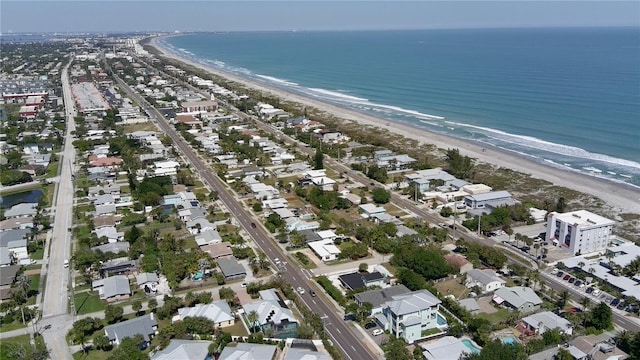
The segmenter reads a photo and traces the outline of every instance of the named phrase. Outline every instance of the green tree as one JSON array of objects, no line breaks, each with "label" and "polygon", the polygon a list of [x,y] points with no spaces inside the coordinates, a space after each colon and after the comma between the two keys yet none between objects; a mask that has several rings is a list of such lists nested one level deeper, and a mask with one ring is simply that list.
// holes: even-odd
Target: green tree
[{"label": "green tree", "polygon": [[142,302],[139,300],[135,300],[132,304],[132,309],[137,313],[139,313],[142,308]]},{"label": "green tree", "polygon": [[257,327],[258,328],[260,324],[258,323],[259,319],[259,314],[254,310],[250,312],[249,312],[246,317],[249,324],[249,325],[251,332],[255,332]]},{"label": "green tree", "polygon": [[386,343],[381,345],[384,351],[386,360],[412,360],[413,356],[412,355],[407,348],[404,340],[391,336],[390,340]]},{"label": "green tree", "polygon": [[613,324],[613,320],[612,311],[611,307],[603,302],[602,301],[591,310],[591,316],[588,324],[598,330],[604,330],[612,328]]},{"label": "green tree", "polygon": [[116,349],[114,349],[110,356],[106,359],[111,360],[148,360],[148,355],[144,353],[139,349],[139,345],[145,342],[141,335],[136,335],[132,338],[128,337],[124,339]]},{"label": "green tree", "polygon": [[479,353],[469,354],[462,358],[465,360],[528,360],[528,355],[521,344],[506,345],[497,339],[486,344]]},{"label": "green tree", "polygon": [[570,298],[570,295],[568,291],[566,290],[565,290],[560,293],[558,301],[558,305],[560,308],[564,308],[568,302]]},{"label": "green tree", "polygon": [[228,304],[233,305],[236,294],[231,288],[227,287],[223,287],[219,289],[219,297],[227,302]]},{"label": "green tree", "polygon": [[314,331],[312,327],[306,323],[301,323],[296,330],[297,334],[297,337],[301,339],[312,339],[314,334]]},{"label": "green tree", "polygon": [[558,352],[553,358],[555,360],[572,360],[574,359],[570,352],[567,350],[563,348],[560,348]]},{"label": "green tree", "polygon": [[152,312],[154,312],[158,306],[158,303],[156,299],[155,298],[151,298],[148,302],[147,305],[148,309]]},{"label": "green tree", "polygon": [[111,348],[112,347],[108,337],[103,334],[97,334],[93,339],[93,344],[96,348],[101,350],[106,351],[110,350]]},{"label": "green tree", "polygon": [[324,165],[323,162],[324,155],[321,149],[318,147],[316,150],[314,158],[314,168],[315,170],[324,169]]},{"label": "green tree", "polygon": [[390,192],[381,187],[376,187],[372,192],[372,196],[375,203],[380,204],[385,204],[389,202],[391,198],[391,196]]},{"label": "green tree", "polygon": [[475,160],[467,156],[460,155],[459,149],[455,148],[453,149],[447,149],[446,154],[447,170],[454,176],[458,178],[465,179],[471,179]]},{"label": "green tree", "polygon": [[121,320],[124,312],[122,307],[117,306],[109,304],[110,305],[106,305],[104,312],[105,312],[105,321],[109,324],[113,324]]}]

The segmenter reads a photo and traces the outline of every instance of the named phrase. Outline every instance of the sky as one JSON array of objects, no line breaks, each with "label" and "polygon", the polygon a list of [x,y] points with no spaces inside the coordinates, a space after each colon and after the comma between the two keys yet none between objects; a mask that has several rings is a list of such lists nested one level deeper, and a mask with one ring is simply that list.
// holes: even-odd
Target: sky
[{"label": "sky", "polygon": [[144,1],[91,0],[79,1],[64,1],[0,0],[0,32],[106,32],[157,31],[291,31],[419,29],[446,28],[558,27],[627,26],[640,26],[640,1],[466,1],[311,1],[307,0],[291,1],[177,1],[148,0]]}]

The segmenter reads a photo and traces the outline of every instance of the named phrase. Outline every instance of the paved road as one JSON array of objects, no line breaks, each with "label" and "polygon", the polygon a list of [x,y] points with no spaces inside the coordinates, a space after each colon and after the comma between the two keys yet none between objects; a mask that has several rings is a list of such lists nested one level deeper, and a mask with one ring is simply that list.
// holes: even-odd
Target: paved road
[{"label": "paved road", "polygon": [[66,331],[62,331],[70,328],[72,320],[68,315],[68,298],[69,269],[64,267],[64,260],[70,258],[70,229],[72,225],[73,202],[74,194],[72,175],[72,167],[75,162],[75,150],[72,144],[73,140],[72,133],[75,129],[74,117],[76,113],[68,75],[69,63],[65,68],[62,74],[62,81],[66,116],[67,120],[65,141],[61,160],[60,180],[57,184],[57,195],[54,199],[52,210],[54,218],[53,233],[48,251],[48,255],[43,262],[43,276],[46,276],[46,285],[42,307],[42,321],[48,321],[56,331],[45,331],[43,336],[53,359],[72,359],[65,337]]},{"label": "paved road", "polygon": [[[243,208],[225,186],[187,143],[186,144],[176,131],[157,110],[152,107],[139,95],[131,90],[121,79],[117,78],[118,83],[126,90],[127,94],[137,101],[151,117],[155,118],[162,131],[171,138],[174,144],[188,160],[204,182],[213,189],[217,191],[220,199],[234,216],[240,224],[273,263],[275,258],[285,258],[285,254],[264,229],[260,226],[253,227],[254,220],[250,212]],[[326,315],[325,324],[331,324],[327,329],[330,337],[346,358],[353,360],[375,359],[379,357],[363,344],[360,334],[356,334],[343,320],[342,315],[338,315],[335,307],[321,295],[312,299],[305,300],[311,311],[322,316]],[[287,263],[282,269],[282,275],[294,288],[301,287],[308,290],[312,283],[297,266]]]}]

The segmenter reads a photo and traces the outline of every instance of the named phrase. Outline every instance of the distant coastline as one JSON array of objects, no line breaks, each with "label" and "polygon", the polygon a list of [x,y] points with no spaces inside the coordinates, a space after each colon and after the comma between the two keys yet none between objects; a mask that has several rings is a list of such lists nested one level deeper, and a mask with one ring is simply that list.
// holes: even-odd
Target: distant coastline
[{"label": "distant coastline", "polygon": [[[273,86],[246,78],[187,58],[163,46],[160,41],[161,37],[153,37],[150,44],[165,56],[186,63],[256,90],[268,92],[287,101],[304,104],[335,115],[339,118],[384,129],[425,144],[432,144],[440,148],[459,148],[461,153],[477,159],[481,162],[487,163],[521,172],[550,182],[556,185],[561,186],[598,197],[622,213],[633,213],[640,214],[640,190],[635,185],[587,175],[535,159],[522,154],[491,146],[483,143],[436,133],[404,123],[394,122],[321,101]],[[177,36],[172,34],[165,37]]]}]

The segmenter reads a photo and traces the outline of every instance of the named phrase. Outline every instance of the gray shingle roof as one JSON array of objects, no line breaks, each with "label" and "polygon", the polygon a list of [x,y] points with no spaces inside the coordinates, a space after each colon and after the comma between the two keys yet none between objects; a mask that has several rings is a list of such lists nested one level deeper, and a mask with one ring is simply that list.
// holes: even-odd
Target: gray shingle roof
[{"label": "gray shingle roof", "polygon": [[489,269],[473,269],[467,272],[467,277],[471,277],[474,280],[486,285],[492,282],[496,281],[504,283],[506,282],[498,276],[493,270]]},{"label": "gray shingle roof", "polygon": [[169,344],[165,349],[154,354],[151,358],[151,360],[204,360],[208,354],[208,348],[211,343],[210,341],[180,340],[172,339]]},{"label": "gray shingle roof", "polygon": [[124,338],[129,337],[131,338],[138,334],[142,335],[145,341],[149,341],[150,339],[149,335],[154,334],[158,324],[157,325],[153,312],[144,316],[136,318],[119,323],[107,326],[104,328],[106,336],[112,341],[116,341],[121,342]]},{"label": "gray shingle roof", "polygon": [[32,216],[36,215],[38,203],[21,203],[17,204],[6,210],[4,214],[5,218],[8,218],[20,216]]},{"label": "gray shingle roof", "polygon": [[14,229],[0,232],[0,247],[7,247],[9,243],[20,240],[24,240],[31,231],[30,229]]},{"label": "gray shingle roof", "polygon": [[427,290],[422,290],[409,294],[394,296],[392,301],[387,302],[388,308],[397,316],[414,313],[419,311],[424,310],[441,303],[442,302]]},{"label": "gray shingle roof", "polygon": [[374,308],[378,307],[388,301],[392,300],[393,296],[411,293],[411,291],[405,286],[401,284],[401,285],[392,286],[388,288],[368,291],[357,294],[355,294],[355,299],[360,303],[368,302],[372,304]]},{"label": "gray shingle roof", "polygon": [[234,319],[231,309],[225,300],[221,300],[208,304],[199,304],[194,307],[182,308],[178,309],[178,313],[183,319],[187,317],[204,317],[211,320],[215,323],[221,323],[228,322]]},{"label": "gray shingle roof", "polygon": [[129,294],[131,293],[129,285],[129,281],[127,277],[123,275],[118,275],[106,278],[105,277],[103,284],[103,290],[102,292],[103,298],[108,298],[120,295]]},{"label": "gray shingle roof", "polygon": [[246,271],[242,265],[238,263],[235,257],[232,256],[227,258],[220,258],[217,260],[218,266],[225,277],[229,277],[236,276],[244,274],[246,275]]},{"label": "gray shingle roof", "polygon": [[239,343],[236,347],[226,346],[220,355],[219,360],[271,360],[276,352],[277,346],[273,345],[254,344],[246,343]]},{"label": "gray shingle roof", "polygon": [[513,306],[517,308],[528,302],[537,305],[542,304],[542,300],[538,297],[534,290],[528,287],[515,286],[513,287],[502,287],[495,291],[495,295],[500,297],[507,302]]}]

